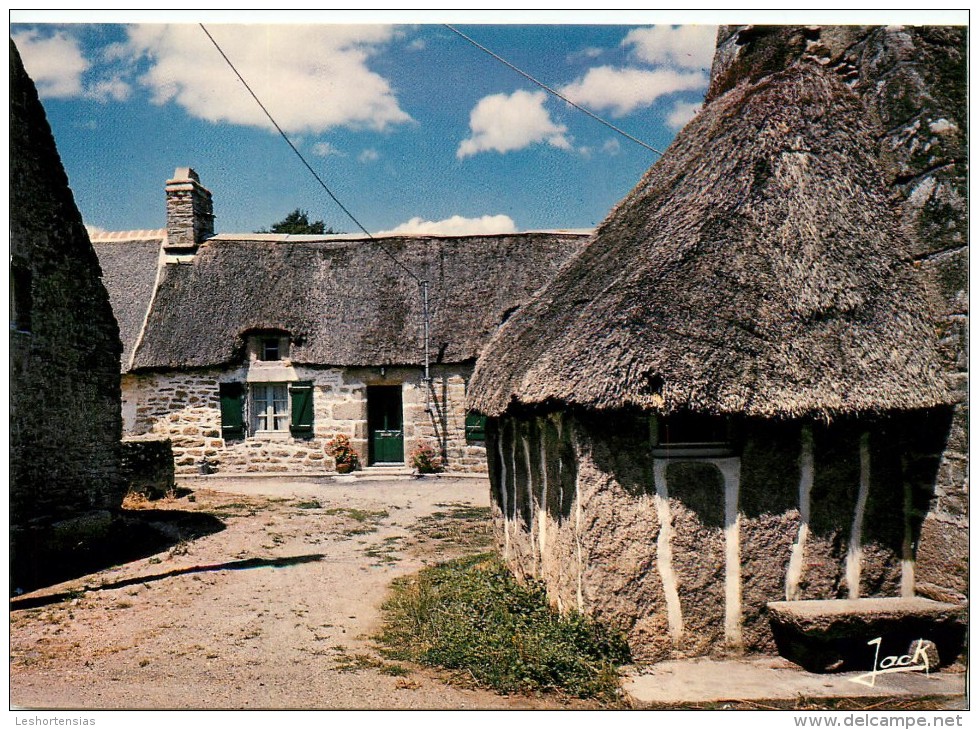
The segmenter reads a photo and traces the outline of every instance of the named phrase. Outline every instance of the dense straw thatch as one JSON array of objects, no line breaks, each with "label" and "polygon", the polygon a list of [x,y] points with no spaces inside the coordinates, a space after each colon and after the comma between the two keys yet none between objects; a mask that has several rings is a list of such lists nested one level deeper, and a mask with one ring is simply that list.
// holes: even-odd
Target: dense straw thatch
[{"label": "dense straw thatch", "polygon": [[734,89],[713,101],[682,131],[668,151],[602,225],[591,242],[541,293],[502,328],[480,359],[470,387],[470,405],[486,414],[499,415],[515,401],[525,405],[553,402],[599,409],[637,407],[666,413],[678,410],[769,416],[829,415],[933,406],[946,400],[926,308],[912,281],[905,240],[883,186],[864,104],[842,82],[813,63],[804,62],[785,71]]},{"label": "dense straw thatch", "polygon": [[123,346],[122,367],[124,372],[128,367],[134,345],[140,333],[153,292],[164,231],[158,231],[156,237],[114,234],[112,239],[94,239],[93,244],[103,272],[103,282],[109,293],[113,313],[118,323]]},{"label": "dense straw thatch", "polygon": [[264,236],[243,239],[221,234],[202,245],[191,263],[166,265],[132,369],[200,367],[236,362],[242,357],[245,335],[260,330],[283,330],[292,336],[291,360],[298,364],[347,366],[416,365],[423,362],[422,299],[420,286],[407,271],[430,282],[431,362],[473,362],[502,321],[537,290],[587,240],[584,234],[527,233],[502,236],[442,237],[391,237],[380,240],[317,240]]}]

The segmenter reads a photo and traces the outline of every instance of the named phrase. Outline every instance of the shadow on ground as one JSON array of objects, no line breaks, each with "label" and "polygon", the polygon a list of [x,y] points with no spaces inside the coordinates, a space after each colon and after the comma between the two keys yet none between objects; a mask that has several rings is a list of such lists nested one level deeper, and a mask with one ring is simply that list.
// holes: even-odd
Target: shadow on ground
[{"label": "shadow on ground", "polygon": [[22,559],[12,568],[10,590],[17,595],[163,552],[183,543],[225,530],[225,523],[212,514],[175,510],[120,509],[112,512],[99,512],[73,520],[69,529],[58,525],[41,527],[19,536],[18,543]]},{"label": "shadow on ground", "polygon": [[[319,561],[326,557],[324,554],[308,554],[304,555],[275,558],[252,558],[221,563],[189,566],[155,574],[138,576],[109,583],[103,583],[97,586],[85,587],[82,592],[90,592],[117,589],[137,584],[141,585],[172,577],[188,574],[229,570],[244,570],[265,567],[277,568]],[[11,611],[40,607],[77,597],[78,591],[66,591],[55,594],[12,599],[9,606]]]}]

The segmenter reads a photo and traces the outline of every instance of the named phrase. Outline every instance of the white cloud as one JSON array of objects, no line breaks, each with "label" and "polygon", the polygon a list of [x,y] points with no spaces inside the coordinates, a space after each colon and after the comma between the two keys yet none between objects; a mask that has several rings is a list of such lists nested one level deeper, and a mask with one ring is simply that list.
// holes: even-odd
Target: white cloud
[{"label": "white cloud", "polygon": [[600,56],[604,53],[603,49],[595,47],[588,47],[568,54],[567,59],[572,62],[580,60],[587,60],[594,59]]},{"label": "white cloud", "polygon": [[602,146],[602,151],[612,156],[616,155],[620,152],[621,146],[618,140],[610,137]]},{"label": "white cloud", "polygon": [[90,64],[84,57],[76,39],[72,38],[63,32],[58,32],[43,39],[38,32],[32,30],[14,34],[13,38],[22,58],[26,70],[33,80],[42,98],[68,98],[83,95],[82,75],[89,69]]},{"label": "white cloud", "polygon": [[[387,80],[368,68],[369,57],[394,36],[389,26],[255,25],[241,26],[215,25],[208,28],[218,44],[282,128],[291,133],[318,133],[337,126],[383,130],[394,124],[410,121],[410,116],[401,109]],[[271,124],[216,49],[197,25],[139,25],[128,27],[129,37],[124,49],[112,48],[112,53],[133,63],[145,58],[150,64],[140,81],[151,90],[154,103],[176,102],[192,115],[211,122],[224,122],[272,129]]]},{"label": "white cloud", "polygon": [[699,111],[703,105],[699,102],[690,103],[686,102],[676,102],[673,107],[667,118],[667,125],[674,129],[679,129],[686,125]]},{"label": "white cloud", "polygon": [[622,46],[632,46],[631,54],[638,60],[655,65],[661,64],[688,69],[709,69],[714,55],[717,26],[697,25],[672,26],[660,25],[651,27],[639,28],[630,31],[622,42]]},{"label": "white cloud", "polygon": [[132,90],[130,84],[125,81],[118,76],[114,76],[94,83],[86,91],[86,95],[100,102],[113,101],[126,101],[130,96]]},{"label": "white cloud", "polygon": [[360,153],[358,157],[358,161],[362,163],[377,161],[380,157],[379,153],[375,149],[371,148],[367,148]]},{"label": "white cloud", "polygon": [[320,142],[313,145],[312,150],[313,154],[320,157],[337,156],[345,156],[344,153],[329,142]]},{"label": "white cloud", "polygon": [[519,90],[511,94],[496,94],[485,97],[479,101],[470,114],[470,137],[462,141],[457,151],[457,157],[461,159],[485,151],[496,151],[502,153],[521,149],[533,144],[543,142],[562,149],[570,149],[570,141],[565,137],[566,127],[553,122],[544,106],[546,92],[531,92]]},{"label": "white cloud", "polygon": [[487,215],[477,218],[467,218],[457,215],[438,221],[427,221],[419,217],[415,217],[391,230],[382,232],[384,234],[430,234],[453,235],[484,235],[516,232],[517,228],[513,220],[508,215]]},{"label": "white cloud", "polygon": [[418,51],[425,50],[427,46],[426,41],[421,38],[417,38],[412,41],[406,46],[408,50],[413,51]]},{"label": "white cloud", "polygon": [[707,76],[699,72],[679,72],[667,69],[618,68],[606,66],[589,69],[584,77],[562,88],[562,93],[575,102],[594,110],[602,109],[608,110],[615,116],[624,116],[639,108],[649,106],[662,96],[682,91],[692,91],[702,89],[707,83]]}]

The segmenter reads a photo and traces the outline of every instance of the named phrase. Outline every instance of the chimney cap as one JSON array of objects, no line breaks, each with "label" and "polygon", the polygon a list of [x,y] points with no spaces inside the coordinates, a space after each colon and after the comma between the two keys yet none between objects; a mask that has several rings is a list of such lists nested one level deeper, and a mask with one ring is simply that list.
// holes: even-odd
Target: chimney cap
[{"label": "chimney cap", "polygon": [[175,171],[172,179],[167,181],[169,183],[185,182],[190,181],[200,183],[200,179],[197,173],[190,167],[177,167]]}]

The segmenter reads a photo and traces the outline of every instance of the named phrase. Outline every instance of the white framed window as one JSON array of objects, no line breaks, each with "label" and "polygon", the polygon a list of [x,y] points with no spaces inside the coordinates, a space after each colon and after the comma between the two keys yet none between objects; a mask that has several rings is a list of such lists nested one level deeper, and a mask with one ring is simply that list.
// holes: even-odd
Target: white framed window
[{"label": "white framed window", "polygon": [[262,432],[288,432],[290,424],[290,409],[289,388],[287,383],[253,383],[249,385],[250,401],[251,428],[253,433]]}]

